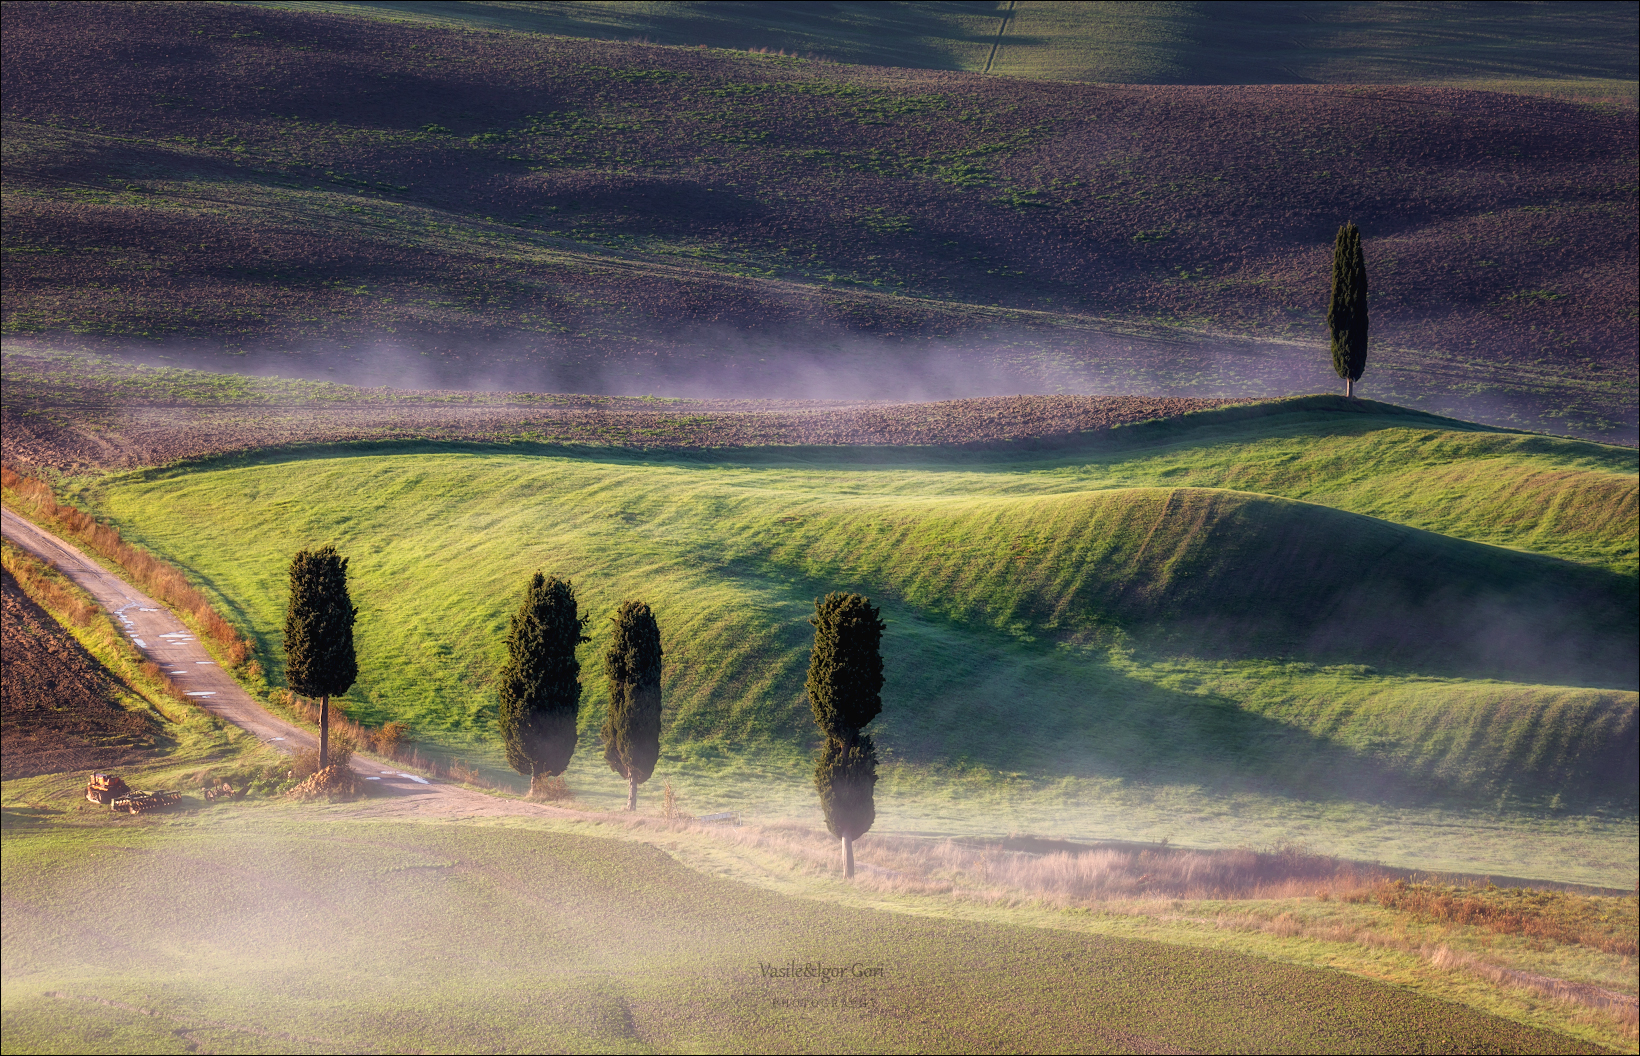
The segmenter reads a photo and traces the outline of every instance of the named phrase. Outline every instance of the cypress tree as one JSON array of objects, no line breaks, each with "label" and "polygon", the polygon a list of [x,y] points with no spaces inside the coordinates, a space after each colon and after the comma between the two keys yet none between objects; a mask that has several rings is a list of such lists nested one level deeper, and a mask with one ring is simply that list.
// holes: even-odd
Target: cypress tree
[{"label": "cypress tree", "polygon": [[1346,396],[1353,399],[1353,385],[1363,374],[1366,361],[1368,337],[1368,284],[1360,232],[1356,225],[1349,223],[1340,228],[1335,239],[1332,275],[1332,287],[1327,316],[1333,362],[1337,374],[1346,380]]},{"label": "cypress tree", "polygon": [[576,646],[588,640],[581,632],[586,620],[580,617],[572,583],[555,577],[547,579],[539,571],[534,574],[517,611],[512,615],[507,640],[508,655],[499,673],[499,724],[509,764],[519,773],[530,777],[533,790],[537,778],[561,774],[568,766],[576,744],[580,689]]},{"label": "cypress tree", "polygon": [[302,550],[293,557],[289,571],[290,594],[285,625],[286,671],[288,685],[298,694],[321,699],[319,764],[321,769],[329,765],[328,717],[330,696],[345,693],[358,676],[352,631],[357,611],[351,604],[347,584],[347,559],[339,556],[333,545],[313,551]]},{"label": "cypress tree", "polygon": [[649,779],[658,760],[662,705],[660,685],[662,666],[662,652],[658,626],[648,604],[630,600],[623,603],[612,619],[616,629],[604,659],[610,694],[610,711],[602,730],[606,762],[629,783],[628,811],[636,811],[637,786]]},{"label": "cypress tree", "polygon": [[875,819],[873,795],[877,760],[874,742],[862,729],[880,714],[883,670],[880,648],[883,625],[879,610],[861,595],[834,592],[816,601],[816,612],[810,621],[816,630],[805,688],[815,722],[827,739],[813,774],[829,832],[840,839],[845,876],[854,876],[853,842],[869,830]]}]

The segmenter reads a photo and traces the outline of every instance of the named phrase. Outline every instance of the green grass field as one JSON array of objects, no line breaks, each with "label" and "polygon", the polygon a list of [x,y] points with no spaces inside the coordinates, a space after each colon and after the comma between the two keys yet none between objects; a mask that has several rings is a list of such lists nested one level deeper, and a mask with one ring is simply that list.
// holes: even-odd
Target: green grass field
[{"label": "green grass field", "polygon": [[[1599,1051],[1588,1044],[1359,977],[1227,952],[1041,928],[887,912],[782,895],[696,872],[652,845],[522,827],[370,823],[278,806],[238,806],[169,819],[81,820],[6,810],[5,1047],[8,1052],[493,1050],[1106,1051]],[[767,978],[763,969],[795,963],[842,971],[828,978]]]},{"label": "green grass field", "polygon": [[989,73],[1003,76],[1147,84],[1372,83],[1441,84],[1509,91],[1634,99],[1636,92],[1636,25],[1627,5],[1598,3],[1517,5],[1507,8],[1446,3],[1273,3],[1228,5],[1178,2],[1105,3],[1024,1],[1013,3],[846,3],[832,4],[653,2],[519,3],[293,2],[262,6],[600,39],[818,54],[843,62]]},{"label": "green grass field", "polygon": [[813,597],[832,589],[864,590],[888,615],[886,710],[876,729],[887,760],[879,825],[900,832],[1048,831],[1064,835],[1135,836],[1222,847],[1296,836],[1334,854],[1425,867],[1627,885],[1634,879],[1634,672],[1621,666],[1635,631],[1635,451],[1482,429],[1420,415],[1332,412],[1328,398],[1221,411],[1118,431],[1107,445],[1062,452],[861,454],[812,449],[689,456],[531,448],[391,445],[255,458],[112,476],[83,493],[131,538],[180,563],[260,640],[275,684],[288,555],[303,546],[334,541],[352,561],[363,672],[346,705],[363,722],[406,721],[429,750],[467,758],[493,779],[508,780],[495,735],[493,681],[507,615],[534,569],[573,577],[592,621],[583,655],[583,745],[568,776],[587,803],[619,794],[594,744],[606,697],[597,672],[608,613],[626,596],[654,604],[667,650],[665,755],[659,777],[674,780],[693,813],[722,808],[807,819],[815,812],[805,764],[814,735],[802,694]]}]

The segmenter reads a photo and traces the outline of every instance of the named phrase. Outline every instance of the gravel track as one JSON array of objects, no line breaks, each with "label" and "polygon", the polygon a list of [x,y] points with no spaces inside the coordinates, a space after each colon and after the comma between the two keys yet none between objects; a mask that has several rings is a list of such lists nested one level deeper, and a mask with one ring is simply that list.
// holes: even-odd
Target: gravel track
[{"label": "gravel track", "polygon": [[[292,754],[318,746],[316,736],[266,711],[211,658],[196,637],[166,608],[87,557],[82,551],[9,510],[3,510],[3,538],[52,566],[86,592],[115,618],[140,652],[186,686],[193,704],[251,733],[278,750]],[[350,768],[396,800],[387,814],[426,813],[439,816],[536,812],[545,809],[526,802],[496,799],[476,792],[404,773],[372,757],[355,754]]]}]

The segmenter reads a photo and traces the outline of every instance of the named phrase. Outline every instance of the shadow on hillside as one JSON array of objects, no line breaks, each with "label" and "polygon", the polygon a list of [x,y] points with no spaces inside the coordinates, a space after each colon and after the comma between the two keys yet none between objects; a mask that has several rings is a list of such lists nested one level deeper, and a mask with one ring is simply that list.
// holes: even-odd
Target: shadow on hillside
[{"label": "shadow on hillside", "polygon": [[[878,741],[908,763],[1038,775],[1116,778],[1140,783],[1198,785],[1219,796],[1246,792],[1320,800],[1349,800],[1395,806],[1424,806],[1439,803],[1495,805],[1502,796],[1516,804],[1555,810],[1636,809],[1640,776],[1635,705],[1616,694],[1571,708],[1535,705],[1494,709],[1491,717],[1512,727],[1508,733],[1464,729],[1470,718],[1457,703],[1431,727],[1402,731],[1402,736],[1367,738],[1365,746],[1353,746],[1264,715],[1225,695],[1175,690],[1130,676],[1104,660],[1086,656],[1073,664],[1051,654],[1034,656],[969,640],[967,663],[984,674],[976,681],[939,686],[940,676],[891,677]],[[892,620],[904,635],[909,620]]]}]

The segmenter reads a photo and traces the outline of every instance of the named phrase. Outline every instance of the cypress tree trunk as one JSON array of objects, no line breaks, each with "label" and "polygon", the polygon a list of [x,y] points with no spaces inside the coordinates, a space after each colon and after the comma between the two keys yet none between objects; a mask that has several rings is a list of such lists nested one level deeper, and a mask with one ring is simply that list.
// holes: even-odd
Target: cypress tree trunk
[{"label": "cypress tree trunk", "polygon": [[321,695],[321,709],[319,747],[319,766],[321,770],[328,766],[328,724],[329,694]]},{"label": "cypress tree trunk", "polygon": [[635,812],[637,805],[637,791],[638,783],[635,773],[629,772],[629,795],[626,809],[630,812]]},{"label": "cypress tree trunk", "polygon": [[852,837],[846,834],[841,837],[843,864],[845,878],[852,879],[855,873],[855,868],[852,842]]}]

